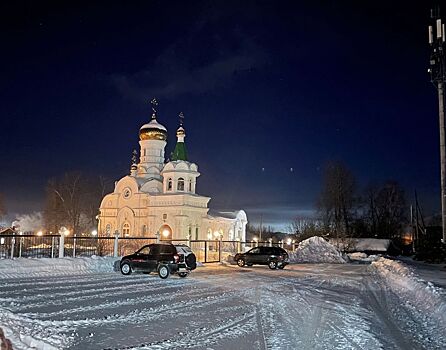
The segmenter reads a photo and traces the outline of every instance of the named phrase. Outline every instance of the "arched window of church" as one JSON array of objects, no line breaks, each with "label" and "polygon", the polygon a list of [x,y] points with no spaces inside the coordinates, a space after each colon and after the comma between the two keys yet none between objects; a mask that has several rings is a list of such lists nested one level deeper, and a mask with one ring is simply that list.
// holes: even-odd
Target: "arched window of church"
[{"label": "arched window of church", "polygon": [[179,178],[178,181],[177,190],[180,191],[184,191],[185,183],[184,178]]},{"label": "arched window of church", "polygon": [[107,224],[106,227],[105,231],[106,229],[106,235],[109,236],[111,232],[111,224]]},{"label": "arched window of church", "polygon": [[127,223],[125,223],[122,228],[123,237],[124,236],[129,236],[130,234],[130,225]]},{"label": "arched window of church", "polygon": [[170,177],[168,180],[167,187],[167,191],[172,191],[172,180]]},{"label": "arched window of church", "polygon": [[190,179],[189,182],[189,187],[188,191],[191,192],[192,192],[192,179]]}]

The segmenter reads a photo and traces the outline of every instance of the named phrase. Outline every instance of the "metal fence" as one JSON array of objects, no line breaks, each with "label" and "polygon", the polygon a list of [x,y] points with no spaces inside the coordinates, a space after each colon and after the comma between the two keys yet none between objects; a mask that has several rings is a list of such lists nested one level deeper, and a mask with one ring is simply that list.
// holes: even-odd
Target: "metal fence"
[{"label": "metal fence", "polygon": [[[25,258],[53,258],[66,256],[71,257],[110,256],[123,256],[133,253],[145,245],[159,241],[164,242],[156,237],[88,237],[81,236],[77,237],[73,236],[47,235],[38,236],[34,235],[2,235],[0,238],[0,259],[20,257]],[[295,243],[291,244],[267,242],[249,242],[214,240],[185,240],[178,239],[165,241],[175,244],[184,244],[189,245],[194,252],[199,262],[207,263],[228,260],[238,252],[244,252],[256,246],[279,246],[290,251],[294,251]]]}]

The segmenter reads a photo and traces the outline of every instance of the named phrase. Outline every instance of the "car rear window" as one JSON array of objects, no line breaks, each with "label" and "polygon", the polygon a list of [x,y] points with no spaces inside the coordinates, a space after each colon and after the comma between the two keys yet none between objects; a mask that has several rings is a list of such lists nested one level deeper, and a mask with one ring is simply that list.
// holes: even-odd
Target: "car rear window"
[{"label": "car rear window", "polygon": [[160,254],[175,254],[176,252],[176,250],[174,246],[172,245],[160,245]]}]

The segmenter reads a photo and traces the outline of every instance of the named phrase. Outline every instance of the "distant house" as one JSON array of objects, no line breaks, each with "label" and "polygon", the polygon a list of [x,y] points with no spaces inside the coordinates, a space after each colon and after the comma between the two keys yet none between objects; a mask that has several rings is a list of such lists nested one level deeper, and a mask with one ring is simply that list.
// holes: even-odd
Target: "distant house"
[{"label": "distant house", "polygon": [[8,227],[6,228],[0,228],[0,235],[12,235],[18,233],[13,229],[15,228]]},{"label": "distant house", "polygon": [[345,239],[331,239],[328,241],[342,251],[351,252],[363,252],[367,254],[383,254],[388,253],[392,246],[392,241],[389,239],[363,238],[347,238]]}]

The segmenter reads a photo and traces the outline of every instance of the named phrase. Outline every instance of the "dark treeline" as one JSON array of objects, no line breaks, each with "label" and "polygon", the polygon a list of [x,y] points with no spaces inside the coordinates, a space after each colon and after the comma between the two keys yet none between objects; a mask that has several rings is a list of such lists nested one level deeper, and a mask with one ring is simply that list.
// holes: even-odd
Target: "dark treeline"
[{"label": "dark treeline", "polygon": [[300,240],[316,235],[334,238],[355,237],[363,237],[396,239],[400,237],[409,220],[409,211],[403,188],[395,181],[386,181],[382,183],[372,183],[360,190],[352,172],[341,162],[332,162],[326,166],[323,176],[321,193],[318,198],[316,206],[317,212],[317,217],[312,219],[298,218],[291,224],[291,231],[298,236]]}]

